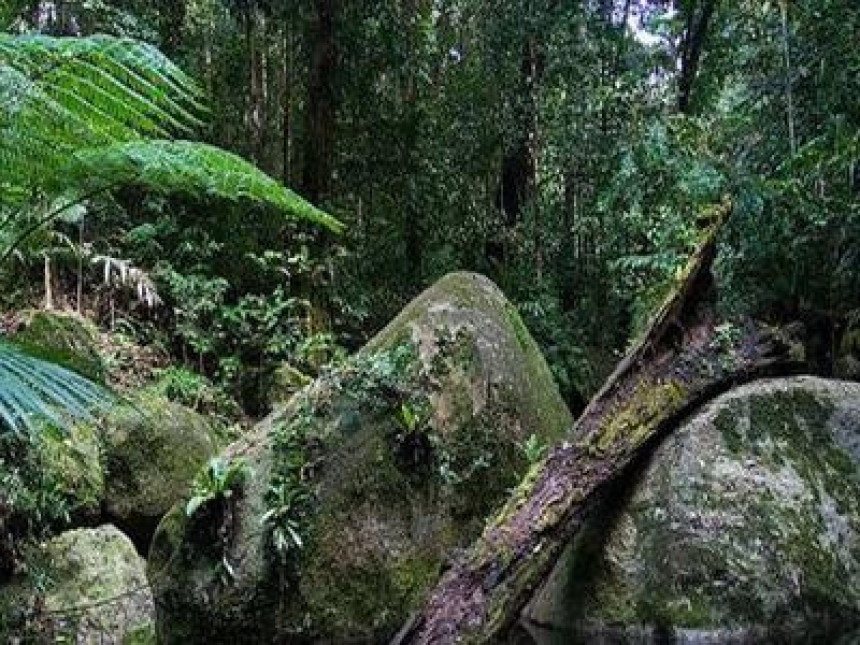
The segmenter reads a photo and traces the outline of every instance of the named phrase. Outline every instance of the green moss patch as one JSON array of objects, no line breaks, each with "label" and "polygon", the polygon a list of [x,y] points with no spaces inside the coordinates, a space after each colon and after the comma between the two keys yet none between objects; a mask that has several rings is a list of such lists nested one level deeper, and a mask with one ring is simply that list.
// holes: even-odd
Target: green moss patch
[{"label": "green moss patch", "polygon": [[60,365],[98,382],[103,382],[105,375],[105,365],[98,349],[98,337],[96,328],[92,323],[74,314],[43,311],[32,311],[23,313],[18,327],[10,338],[30,354]]}]

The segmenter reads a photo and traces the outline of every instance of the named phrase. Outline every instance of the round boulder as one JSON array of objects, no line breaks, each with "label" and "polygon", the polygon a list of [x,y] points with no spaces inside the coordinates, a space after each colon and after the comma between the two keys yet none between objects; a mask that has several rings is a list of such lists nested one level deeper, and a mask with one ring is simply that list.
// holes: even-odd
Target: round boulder
[{"label": "round boulder", "polygon": [[860,385],[805,377],[756,382],[724,394],[685,422],[661,444],[631,488],[615,490],[577,541],[572,544],[524,614],[526,624],[544,642],[670,642],[687,643],[830,642],[860,617]]},{"label": "round boulder", "polygon": [[32,547],[27,555],[27,570],[0,588],[0,639],[7,642],[141,643],[154,641],[154,610],[152,596],[145,575],[144,561],[139,557],[129,539],[113,526],[104,526],[99,528],[68,531],[39,547]]},{"label": "round boulder", "polygon": [[[152,542],[148,571],[157,600],[159,637],[168,644],[230,638],[266,641],[368,642],[388,639],[421,602],[448,559],[478,535],[485,521],[543,448],[565,436],[572,421],[537,347],[515,310],[489,280],[478,275],[461,273],[447,276],[416,299],[357,356],[307,387],[223,455],[227,466],[196,490],[193,502],[176,507],[162,522]],[[245,477],[223,475],[243,469]]]},{"label": "round boulder", "polygon": [[150,540],[159,522],[174,504],[188,495],[195,476],[204,464],[217,453],[222,444],[214,427],[203,417],[190,409],[155,395],[140,396],[129,404],[118,407],[107,414],[100,422],[105,483],[104,508],[107,519],[125,531],[145,554],[148,549]]},{"label": "round boulder", "polygon": [[94,381],[101,382],[105,379],[105,365],[99,349],[98,334],[95,324],[74,313],[51,311],[34,310],[21,313],[7,337],[21,347],[29,354],[60,365]]}]

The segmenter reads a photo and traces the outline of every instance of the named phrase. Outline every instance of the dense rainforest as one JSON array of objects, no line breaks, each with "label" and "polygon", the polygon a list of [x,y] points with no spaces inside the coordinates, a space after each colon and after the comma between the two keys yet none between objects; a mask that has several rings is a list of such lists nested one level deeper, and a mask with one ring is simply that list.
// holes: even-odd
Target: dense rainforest
[{"label": "dense rainforest", "polygon": [[847,0],[0,0],[0,641],[98,643],[286,642],[291,643],[849,643],[860,630],[860,4]]}]

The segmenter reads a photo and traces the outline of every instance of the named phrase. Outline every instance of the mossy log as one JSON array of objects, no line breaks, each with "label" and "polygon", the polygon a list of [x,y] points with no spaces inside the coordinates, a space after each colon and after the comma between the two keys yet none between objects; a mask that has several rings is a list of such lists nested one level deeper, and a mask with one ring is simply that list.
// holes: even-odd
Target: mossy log
[{"label": "mossy log", "polygon": [[507,634],[532,594],[552,568],[567,543],[582,528],[585,518],[607,489],[644,451],[671,428],[683,415],[736,384],[762,376],[797,371],[802,364],[802,355],[788,333],[747,322],[737,325],[718,325],[714,311],[716,292],[711,272],[721,214],[678,279],[678,287],[662,306],[643,338],[635,345],[574,425],[569,440],[552,451],[543,461],[533,467],[475,544],[444,574],[422,608],[393,641],[399,644],[493,642]]}]

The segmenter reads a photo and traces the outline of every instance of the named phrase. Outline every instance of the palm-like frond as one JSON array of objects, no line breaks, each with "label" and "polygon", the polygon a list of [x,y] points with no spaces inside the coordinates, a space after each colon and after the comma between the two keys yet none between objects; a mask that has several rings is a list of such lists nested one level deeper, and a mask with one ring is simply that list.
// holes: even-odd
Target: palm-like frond
[{"label": "palm-like frond", "polygon": [[185,134],[201,124],[197,116],[203,111],[200,89],[190,78],[152,46],[132,40],[103,36],[87,38],[54,38],[42,36],[13,36],[0,34],[0,100],[4,109],[0,115],[0,164],[4,169],[0,184],[43,187],[59,175],[70,154],[83,148],[153,137],[168,137]]},{"label": "palm-like frond", "polygon": [[124,184],[139,184],[153,190],[255,202],[276,208],[291,217],[316,223],[336,231],[341,228],[340,223],[237,156],[208,145],[170,139],[188,134],[200,124],[197,115],[203,112],[200,87],[154,47],[134,40],[104,36],[84,38],[54,38],[42,36],[0,36],[0,169],[0,197],[10,202],[15,195],[25,199],[34,189],[71,194],[82,189],[87,193]]},{"label": "palm-like frond", "polygon": [[113,398],[107,390],[60,366],[26,355],[9,343],[0,341],[0,420],[5,428],[25,432],[33,429],[36,420],[47,418],[62,426],[71,418],[90,419],[92,412],[109,404]]},{"label": "palm-like frond", "polygon": [[246,201],[267,204],[278,209],[290,217],[315,223],[334,231],[340,231],[343,225],[337,220],[309,203],[237,155],[206,144],[186,141],[151,140],[116,144],[82,151],[76,155],[67,179],[91,191],[115,183],[139,185],[153,191],[209,197],[233,201]]}]

